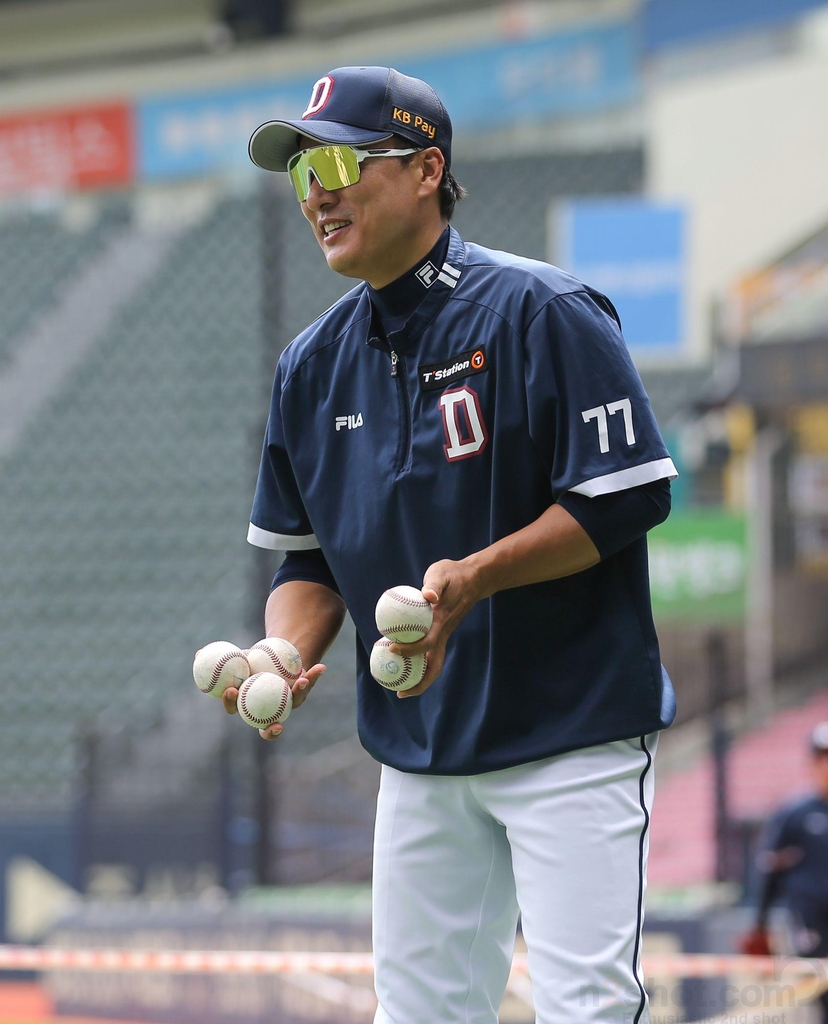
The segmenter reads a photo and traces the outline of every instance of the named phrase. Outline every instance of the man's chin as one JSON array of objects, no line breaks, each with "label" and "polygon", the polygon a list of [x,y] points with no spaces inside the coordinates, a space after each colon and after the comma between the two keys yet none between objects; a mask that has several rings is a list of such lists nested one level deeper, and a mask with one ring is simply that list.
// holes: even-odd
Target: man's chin
[{"label": "man's chin", "polygon": [[329,252],[324,251],[327,263],[330,269],[343,276],[354,278],[362,278],[357,261],[353,257],[346,253]]}]

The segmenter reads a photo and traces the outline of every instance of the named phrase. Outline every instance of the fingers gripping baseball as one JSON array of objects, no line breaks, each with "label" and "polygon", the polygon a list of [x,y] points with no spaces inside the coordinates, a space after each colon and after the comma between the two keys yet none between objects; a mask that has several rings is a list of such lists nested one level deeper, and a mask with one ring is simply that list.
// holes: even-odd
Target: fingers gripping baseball
[{"label": "fingers gripping baseball", "polygon": [[450,585],[452,578],[451,567],[457,564],[446,560],[431,564],[424,575],[422,591],[423,595],[434,608],[440,601],[443,594]]},{"label": "fingers gripping baseball", "polygon": [[[326,670],[326,666],[322,664],[317,664],[302,673],[293,684],[291,688],[294,709],[301,705],[306,699],[318,679]],[[222,695],[222,702],[226,712],[230,714],[235,714],[239,711],[237,706],[239,691],[236,687],[229,687]],[[284,725],[280,723],[275,723],[265,729],[260,729],[259,733],[262,738],[269,740],[278,738],[284,730]]]},{"label": "fingers gripping baseball", "polygon": [[238,712],[237,704],[239,693],[238,687],[228,687],[221,695],[222,704],[226,712],[232,715]]},{"label": "fingers gripping baseball", "polygon": [[[293,705],[294,709],[304,702],[318,679],[325,672],[326,668],[323,664],[317,664],[302,673],[292,686]],[[263,739],[270,740],[278,738],[284,730],[284,724],[276,723],[267,728],[259,730],[259,734]]]},{"label": "fingers gripping baseball", "polygon": [[394,643],[391,650],[408,655],[427,654],[427,669],[422,681],[415,687],[397,694],[402,698],[419,695],[426,690],[442,671],[447,644],[451,634],[476,601],[472,577],[468,569],[462,563],[449,560],[442,560],[431,565],[425,573],[422,594],[432,607],[433,615],[432,625],[427,634],[415,643],[408,644]]},{"label": "fingers gripping baseball", "polygon": [[320,663],[303,672],[292,686],[293,700],[293,704],[294,708],[300,706],[306,699],[319,678],[326,670],[326,666]]}]

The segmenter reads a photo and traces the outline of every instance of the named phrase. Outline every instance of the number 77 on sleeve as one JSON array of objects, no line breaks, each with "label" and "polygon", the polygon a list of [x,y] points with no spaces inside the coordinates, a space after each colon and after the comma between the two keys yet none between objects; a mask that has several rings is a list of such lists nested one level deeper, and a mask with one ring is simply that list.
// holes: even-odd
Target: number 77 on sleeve
[{"label": "number 77 on sleeve", "polygon": [[592,419],[597,421],[599,449],[602,454],[610,451],[610,442],[608,424],[608,415],[614,415],[620,411],[623,415],[626,442],[628,446],[634,446],[635,438],[631,402],[629,398],[624,398],[606,404],[582,411],[582,416],[584,423],[589,423]]}]

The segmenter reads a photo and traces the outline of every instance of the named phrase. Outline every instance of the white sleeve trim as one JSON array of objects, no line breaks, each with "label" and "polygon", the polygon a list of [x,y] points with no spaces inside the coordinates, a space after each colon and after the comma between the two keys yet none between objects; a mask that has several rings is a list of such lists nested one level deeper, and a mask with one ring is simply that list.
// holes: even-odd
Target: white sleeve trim
[{"label": "white sleeve trim", "polygon": [[591,479],[569,489],[570,491],[592,497],[624,490],[664,478],[671,480],[678,477],[678,473],[670,457],[628,468]]},{"label": "white sleeve trim", "polygon": [[301,536],[276,534],[262,529],[250,522],[247,538],[248,542],[255,546],[272,550],[280,550],[284,551],[317,549],[321,546],[313,534]]}]

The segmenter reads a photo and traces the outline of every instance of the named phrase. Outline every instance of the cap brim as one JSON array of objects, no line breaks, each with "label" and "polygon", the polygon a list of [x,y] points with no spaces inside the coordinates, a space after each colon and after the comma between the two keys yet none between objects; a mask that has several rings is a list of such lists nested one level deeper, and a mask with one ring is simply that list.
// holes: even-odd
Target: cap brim
[{"label": "cap brim", "polygon": [[301,134],[323,143],[359,145],[385,140],[392,137],[391,133],[368,130],[335,122],[302,120],[296,121],[271,121],[260,126],[251,136],[248,149],[252,162],[261,168],[272,171],[286,171],[289,158],[299,150],[297,136]]}]

